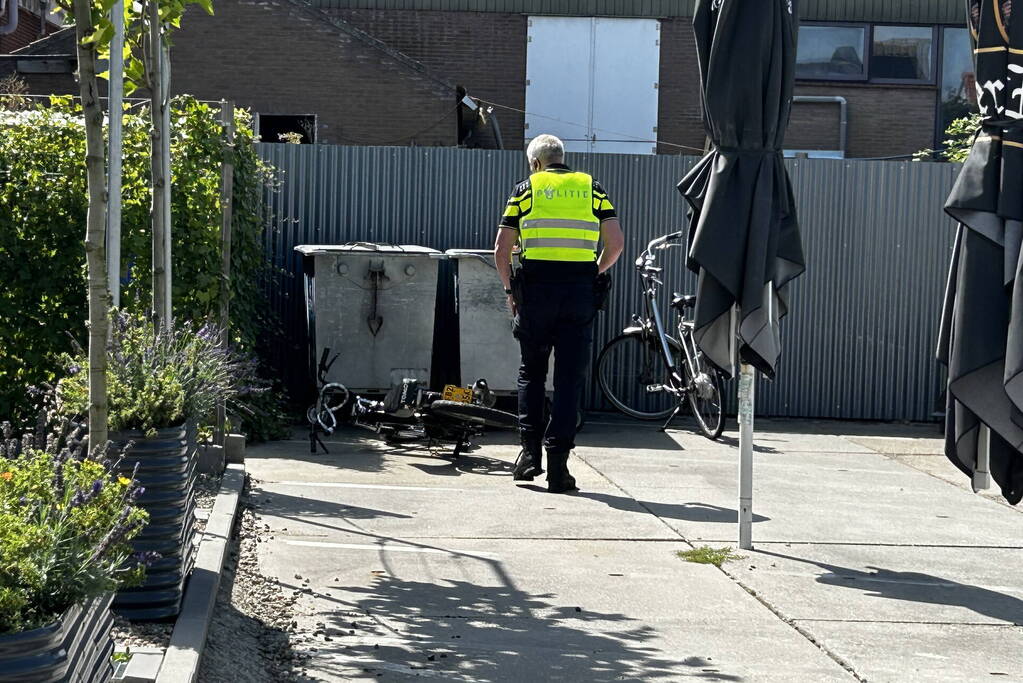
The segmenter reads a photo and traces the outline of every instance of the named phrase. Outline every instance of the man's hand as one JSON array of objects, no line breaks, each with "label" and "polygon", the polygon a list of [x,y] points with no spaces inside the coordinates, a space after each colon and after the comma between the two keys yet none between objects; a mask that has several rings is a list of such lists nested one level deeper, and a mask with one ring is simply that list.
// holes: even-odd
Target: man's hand
[{"label": "man's hand", "polygon": [[507,303],[510,310],[513,316],[517,316],[517,306],[512,295],[509,294],[507,297]]}]

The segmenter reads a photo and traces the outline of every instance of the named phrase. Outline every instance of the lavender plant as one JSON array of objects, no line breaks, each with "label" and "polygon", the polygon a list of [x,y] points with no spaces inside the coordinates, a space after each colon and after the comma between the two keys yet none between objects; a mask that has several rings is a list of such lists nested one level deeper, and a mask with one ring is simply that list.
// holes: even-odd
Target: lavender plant
[{"label": "lavender plant", "polygon": [[[256,363],[232,349],[220,346],[220,329],[211,323],[198,327],[189,323],[180,323],[168,328],[159,327],[147,317],[122,311],[114,313],[112,333],[108,351],[108,383],[109,423],[111,431],[138,430],[150,436],[159,429],[180,425],[187,417],[202,421],[213,413],[219,401],[231,403],[240,395],[261,390],[256,384]],[[87,357],[79,347],[75,354],[63,357],[69,374],[57,384],[58,412],[68,416],[84,414],[87,403]]]},{"label": "lavender plant", "polygon": [[0,426],[0,612],[0,634],[31,629],[50,623],[73,605],[142,581],[146,567],[157,558],[148,553],[132,555],[130,542],[148,520],[148,514],[134,504],[144,490],[135,479],[118,475],[120,458],[111,458],[104,447],[87,456],[83,442],[84,427],[65,418],[55,417],[55,429],[48,429],[43,443],[37,443],[37,434],[16,438],[9,423]]}]

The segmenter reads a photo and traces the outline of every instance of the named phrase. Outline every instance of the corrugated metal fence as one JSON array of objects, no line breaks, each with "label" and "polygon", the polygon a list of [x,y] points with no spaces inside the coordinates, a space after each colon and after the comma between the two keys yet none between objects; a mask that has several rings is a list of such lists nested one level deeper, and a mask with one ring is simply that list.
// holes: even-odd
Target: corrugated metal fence
[{"label": "corrugated metal fence", "polygon": [[[783,324],[784,353],[777,381],[762,383],[756,411],[761,415],[888,420],[927,420],[941,403],[942,376],[933,356],[954,226],[941,209],[959,168],[955,165],[906,162],[799,160],[789,162],[800,214],[809,272],[792,287],[791,312]],[[440,250],[490,247],[497,220],[511,187],[527,173],[522,152],[436,148],[360,147],[260,144],[259,154],[280,171],[280,186],[267,192],[269,212],[266,248],[272,263],[287,274],[267,291],[289,335],[278,357],[297,396],[307,381],[301,262],[292,249],[299,244],[334,244],[358,240],[422,245]],[[627,235],[626,253],[616,270],[613,301],[598,323],[594,354],[640,310],[638,279],[629,264],[651,238],[685,226],[684,204],[674,185],[697,159],[673,156],[570,155],[569,163],[600,178],[617,206]],[[667,289],[695,291],[694,278],[683,269],[681,249],[666,252]],[[590,387],[587,402],[590,409],[605,407],[597,389]]]}]

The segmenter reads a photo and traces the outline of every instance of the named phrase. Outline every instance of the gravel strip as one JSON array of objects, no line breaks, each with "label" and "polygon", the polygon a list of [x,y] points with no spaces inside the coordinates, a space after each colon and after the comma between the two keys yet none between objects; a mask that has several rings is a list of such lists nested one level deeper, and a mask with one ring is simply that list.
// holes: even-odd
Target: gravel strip
[{"label": "gravel strip", "polygon": [[300,676],[301,657],[292,650],[291,633],[296,596],[285,593],[276,581],[263,575],[259,568],[257,548],[261,535],[269,535],[254,514],[249,493],[250,481],[247,477],[231,547],[223,572],[218,599],[199,671],[199,683],[222,683],[226,681],[244,681],[248,683],[270,683],[309,680]]},{"label": "gravel strip", "polygon": [[152,648],[167,649],[174,623],[158,623],[142,622],[134,623],[115,615],[112,632],[112,636],[119,651],[127,648],[131,650],[136,650],[140,648]]}]

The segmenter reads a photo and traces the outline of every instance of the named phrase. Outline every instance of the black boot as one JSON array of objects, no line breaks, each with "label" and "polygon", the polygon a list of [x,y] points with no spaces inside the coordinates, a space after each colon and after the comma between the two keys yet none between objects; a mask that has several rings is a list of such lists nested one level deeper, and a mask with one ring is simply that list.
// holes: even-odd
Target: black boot
[{"label": "black boot", "polygon": [[539,444],[534,444],[523,441],[522,448],[513,469],[513,481],[531,481],[545,471],[542,468],[542,449]]},{"label": "black boot", "polygon": [[569,473],[567,465],[569,454],[568,452],[560,453],[548,452],[547,456],[548,460],[548,471],[547,475],[548,489],[549,493],[561,493],[569,491],[578,490],[574,477]]}]

